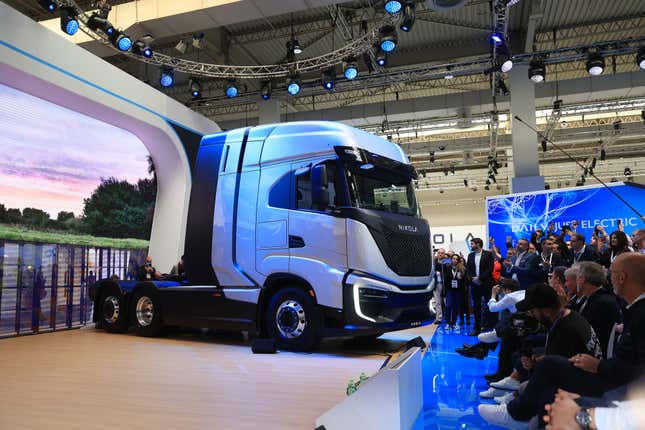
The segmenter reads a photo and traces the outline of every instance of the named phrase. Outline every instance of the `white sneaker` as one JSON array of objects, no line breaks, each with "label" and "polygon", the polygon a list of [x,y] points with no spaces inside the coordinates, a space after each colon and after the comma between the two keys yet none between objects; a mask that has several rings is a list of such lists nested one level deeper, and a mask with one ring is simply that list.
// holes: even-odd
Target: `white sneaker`
[{"label": "white sneaker", "polygon": [[507,404],[515,398],[514,392],[506,392],[506,394],[494,397],[494,401],[499,404]]},{"label": "white sneaker", "polygon": [[516,391],[520,388],[520,382],[508,376],[499,381],[490,383],[490,386],[496,388],[505,390]]},{"label": "white sneaker", "polygon": [[483,343],[493,343],[498,342],[502,339],[499,338],[494,330],[488,332],[482,333],[478,335],[478,340]]},{"label": "white sneaker", "polygon": [[525,430],[529,429],[529,422],[518,421],[512,418],[508,413],[506,405],[480,404],[478,407],[478,411],[481,417],[486,421],[491,424],[513,430]]},{"label": "white sneaker", "polygon": [[488,399],[496,398],[498,396],[502,396],[508,393],[507,391],[498,389],[491,387],[484,391],[480,392],[479,395],[480,397]]}]

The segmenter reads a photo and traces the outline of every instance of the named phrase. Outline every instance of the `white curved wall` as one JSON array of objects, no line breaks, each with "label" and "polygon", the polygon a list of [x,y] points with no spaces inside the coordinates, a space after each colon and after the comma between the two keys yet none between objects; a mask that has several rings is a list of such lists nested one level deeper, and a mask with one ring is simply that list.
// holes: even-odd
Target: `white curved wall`
[{"label": "white curved wall", "polygon": [[179,138],[167,121],[173,122],[199,134],[215,133],[220,130],[216,124],[156,90],[47,29],[4,4],[0,2],[0,82],[4,84],[132,132],[142,141],[152,156],[155,164],[158,180],[158,190],[150,246],[150,251],[156,266],[163,270],[169,269],[183,251],[186,220],[191,183],[191,175],[188,158]]}]

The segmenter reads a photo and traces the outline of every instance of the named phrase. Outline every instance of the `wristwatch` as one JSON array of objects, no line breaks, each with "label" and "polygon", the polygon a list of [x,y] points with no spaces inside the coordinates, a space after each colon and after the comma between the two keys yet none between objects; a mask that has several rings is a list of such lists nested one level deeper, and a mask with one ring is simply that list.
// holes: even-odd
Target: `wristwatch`
[{"label": "wristwatch", "polygon": [[591,424],[593,421],[588,408],[581,408],[576,414],[575,418],[578,425],[584,430],[590,430],[591,428]]}]

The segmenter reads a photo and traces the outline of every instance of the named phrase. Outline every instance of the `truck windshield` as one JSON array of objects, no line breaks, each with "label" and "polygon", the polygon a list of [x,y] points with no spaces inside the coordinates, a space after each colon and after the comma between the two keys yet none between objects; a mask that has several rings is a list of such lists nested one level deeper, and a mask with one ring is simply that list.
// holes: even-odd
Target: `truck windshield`
[{"label": "truck windshield", "polygon": [[412,216],[419,216],[415,194],[411,182],[411,177],[403,172],[398,172],[388,169],[377,168],[372,165],[367,168],[350,168],[346,170],[347,181],[349,189],[350,203],[352,207],[371,209]]}]

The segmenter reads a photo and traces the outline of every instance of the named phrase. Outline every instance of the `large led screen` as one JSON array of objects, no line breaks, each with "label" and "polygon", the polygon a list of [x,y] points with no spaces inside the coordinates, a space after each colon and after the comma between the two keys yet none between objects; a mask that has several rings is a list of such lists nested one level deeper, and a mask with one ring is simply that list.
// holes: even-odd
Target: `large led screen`
[{"label": "large led screen", "polygon": [[0,146],[2,153],[0,160],[0,203],[7,208],[23,209],[29,207],[44,210],[54,219],[60,211],[72,212],[77,216],[81,215],[84,201],[100,183],[102,178],[113,177],[136,184],[139,178],[148,178],[147,150],[141,141],[132,133],[93,118],[86,116],[7,86],[0,84]]},{"label": "large led screen", "polygon": [[[507,236],[511,237],[514,243],[521,238],[528,239],[537,228],[546,231],[549,225],[553,222],[556,232],[560,232],[563,226],[570,225],[575,219],[579,224],[577,231],[585,235],[589,242],[596,225],[602,225],[609,234],[618,229],[618,219],[624,224],[625,233],[629,234],[636,229],[645,227],[644,221],[607,188],[599,186],[598,186],[491,197],[487,198],[487,214],[488,232],[498,244],[504,244]],[[609,184],[610,188],[638,210],[641,214],[645,213],[645,187],[633,184]]]}]

